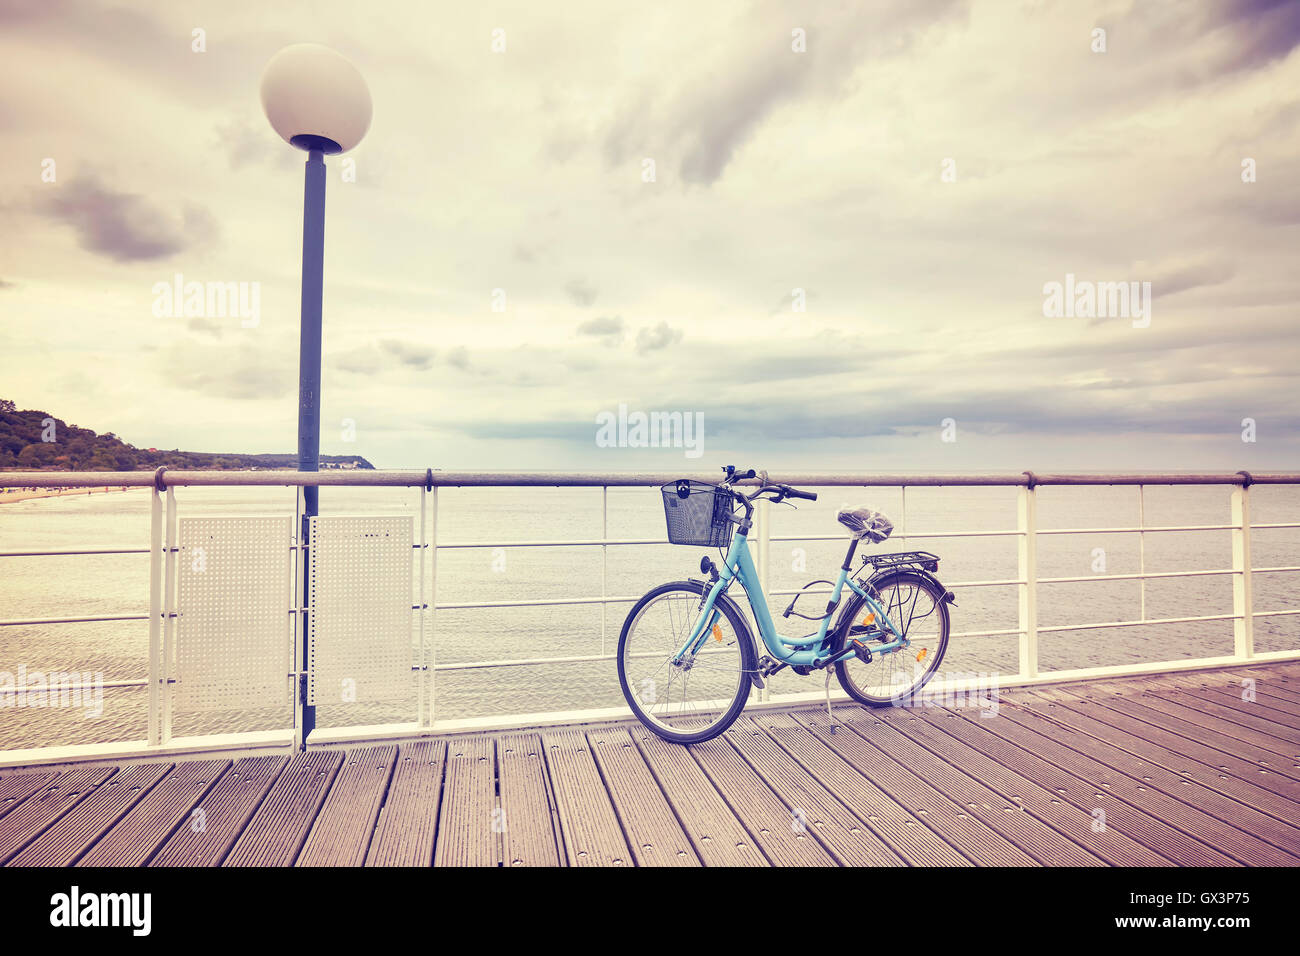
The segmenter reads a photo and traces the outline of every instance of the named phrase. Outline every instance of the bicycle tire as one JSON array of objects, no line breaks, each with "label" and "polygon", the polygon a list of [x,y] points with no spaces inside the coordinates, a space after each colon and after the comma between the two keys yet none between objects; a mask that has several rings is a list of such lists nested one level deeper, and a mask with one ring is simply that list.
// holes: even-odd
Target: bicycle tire
[{"label": "bicycle tire", "polygon": [[[893,584],[907,584],[918,588],[931,596],[940,622],[940,630],[937,647],[933,651],[932,661],[917,683],[908,687],[905,691],[884,696],[867,693],[860,687],[849,669],[855,658],[851,657],[835,664],[837,680],[849,696],[860,703],[873,708],[905,706],[922,690],[938,670],[946,652],[950,630],[950,617],[947,603],[944,599],[945,589],[931,578],[914,572],[900,571],[880,578],[872,582],[872,588],[876,591]],[[847,640],[850,626],[866,602],[855,593],[846,607],[840,620],[835,650],[842,648]]]},{"label": "bicycle tire", "polygon": [[741,713],[748,699],[752,682],[749,676],[757,669],[757,658],[752,635],[745,617],[733,600],[723,595],[714,605],[725,617],[736,636],[741,658],[741,677],[734,697],[716,721],[699,730],[678,730],[658,722],[644,712],[642,705],[631,692],[628,681],[625,653],[629,636],[642,611],[658,598],[675,591],[688,593],[697,600],[707,593],[705,585],[699,581],[685,580],[666,583],[653,588],[640,598],[630,611],[621,629],[617,653],[617,667],[620,686],[626,702],[639,721],[655,734],[668,741],[683,744],[697,743],[711,739],[726,731]]}]

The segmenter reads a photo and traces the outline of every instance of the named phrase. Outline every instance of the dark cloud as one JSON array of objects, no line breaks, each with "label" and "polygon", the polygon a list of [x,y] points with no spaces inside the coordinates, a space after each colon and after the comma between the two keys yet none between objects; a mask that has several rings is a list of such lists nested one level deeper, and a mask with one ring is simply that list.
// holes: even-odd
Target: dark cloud
[{"label": "dark cloud", "polygon": [[52,193],[40,206],[44,213],[73,227],[83,248],[120,262],[157,260],[172,256],[182,251],[206,244],[214,239],[218,231],[217,223],[206,208],[190,202],[184,204],[179,217],[166,210],[160,201],[137,194],[115,191],[91,177],[53,187]]},{"label": "dark cloud", "polygon": [[[683,182],[708,186],[719,178],[736,153],[778,105],[810,90],[835,91],[867,57],[882,58],[904,54],[921,31],[967,10],[966,0],[897,0],[893,3],[830,8],[810,5],[793,16],[781,3],[760,3],[726,33],[726,43],[700,62],[699,72],[686,76],[671,101],[659,108],[651,91],[642,91],[626,104],[606,130],[604,152],[610,164],[625,162],[629,156],[661,156],[666,145],[678,158],[678,170]],[[806,53],[792,50],[794,28],[805,30]],[[723,49],[730,51],[721,63]]]}]

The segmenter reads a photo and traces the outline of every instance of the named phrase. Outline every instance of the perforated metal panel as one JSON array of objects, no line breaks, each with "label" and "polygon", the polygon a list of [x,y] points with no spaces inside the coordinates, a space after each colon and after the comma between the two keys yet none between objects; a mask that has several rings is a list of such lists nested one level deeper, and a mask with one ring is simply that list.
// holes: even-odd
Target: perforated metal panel
[{"label": "perforated metal panel", "polygon": [[291,551],[293,518],[286,517],[184,517],[179,519],[179,551],[177,555],[176,709],[195,711],[256,708],[285,705],[291,700],[288,676],[291,659],[292,627]]},{"label": "perforated metal panel", "polygon": [[309,617],[309,677],[308,702],[330,704],[372,701],[406,696],[412,688],[412,617],[413,517],[407,516],[323,516],[310,519],[309,544],[309,584],[312,610]]}]

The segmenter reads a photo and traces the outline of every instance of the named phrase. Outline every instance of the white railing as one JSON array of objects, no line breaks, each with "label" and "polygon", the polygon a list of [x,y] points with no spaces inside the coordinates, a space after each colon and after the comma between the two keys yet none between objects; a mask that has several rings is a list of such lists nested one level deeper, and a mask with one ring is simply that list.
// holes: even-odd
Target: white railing
[{"label": "white railing", "polygon": [[[1300,659],[1300,649],[1256,653],[1253,627],[1257,618],[1300,614],[1300,608],[1254,609],[1253,574],[1300,571],[1300,566],[1251,567],[1251,531],[1300,527],[1300,522],[1251,524],[1250,487],[1259,484],[1300,484],[1300,474],[1232,474],[1038,475],[1029,473],[997,475],[882,475],[817,473],[772,475],[769,479],[801,487],[897,487],[903,496],[896,537],[903,543],[931,538],[1014,537],[1017,543],[1017,574],[1014,578],[944,582],[952,590],[1016,586],[1019,597],[1015,628],[955,631],[953,637],[1018,636],[1018,674],[998,676],[1004,686],[1193,669],[1261,661]],[[0,487],[66,487],[147,486],[152,492],[149,549],[0,550],[0,559],[46,556],[150,554],[149,613],[46,618],[16,617],[0,620],[0,648],[6,627],[108,622],[149,621],[149,677],[144,680],[106,680],[101,688],[148,688],[147,741],[43,748],[0,753],[0,764],[142,753],[301,744],[302,700],[295,692],[294,727],[276,732],[247,732],[177,739],[172,738],[172,678],[168,663],[174,646],[178,487],[357,486],[419,488],[419,578],[413,610],[419,617],[415,670],[419,689],[414,723],[318,729],[309,736],[312,742],[376,739],[406,735],[604,720],[627,715],[617,708],[438,720],[435,674],[448,671],[614,660],[602,617],[600,654],[437,663],[436,612],[446,610],[630,603],[640,596],[607,594],[608,548],[665,544],[665,538],[609,538],[608,491],[610,487],[656,487],[683,476],[678,474],[466,473],[391,471],[321,472],[190,472],[161,469],[154,473],[0,473]],[[443,541],[438,532],[439,487],[601,487],[601,537],[585,539]],[[438,550],[518,548],[601,548],[601,594],[571,597],[453,602],[438,602]],[[1232,620],[1234,652],[1229,656],[1161,661],[1071,670],[1042,671],[1039,661],[1039,636],[1050,632]],[[907,488],[927,487],[998,486],[1017,489],[1017,525],[1014,529],[908,531]],[[1039,529],[1037,516],[1039,486],[1136,485],[1139,498],[1138,525]],[[1133,620],[1042,626],[1038,619],[1038,585],[1121,580],[1141,581],[1140,615]],[[1138,572],[1039,578],[1038,542],[1041,535],[1137,534],[1139,561]],[[1230,487],[1230,520],[1225,524],[1145,525],[1145,488],[1154,485],[1217,485]],[[1146,571],[1146,535],[1189,531],[1229,531],[1232,539],[1232,568],[1169,572]],[[1150,579],[1232,575],[1232,613],[1148,618],[1145,585]],[[770,578],[772,542],[843,540],[843,535],[773,534],[769,506],[761,503],[751,537],[765,590]],[[820,697],[820,693],[769,696],[761,692],[756,704],[775,706]],[[799,589],[768,589],[769,596],[792,596]],[[86,690],[85,685],[67,684],[46,690]],[[285,676],[296,684],[304,674],[296,669]]]}]

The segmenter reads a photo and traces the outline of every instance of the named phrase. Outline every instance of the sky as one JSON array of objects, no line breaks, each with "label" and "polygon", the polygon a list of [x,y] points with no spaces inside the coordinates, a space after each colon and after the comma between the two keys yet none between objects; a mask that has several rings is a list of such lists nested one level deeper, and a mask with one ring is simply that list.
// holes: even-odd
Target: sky
[{"label": "sky", "polygon": [[[294,452],[304,156],[270,130],[258,97],[263,66],[284,45],[313,41],[338,49],[362,71],[373,99],[373,124],[356,150],[328,160],[321,452],[363,455],[379,467],[509,470],[710,470],[722,464],[805,471],[1297,470],[1300,466],[1300,269],[1300,3],[1286,0],[767,2],[655,3],[136,3],[0,0],[0,396],[145,447],[234,452]],[[599,426],[625,413],[680,413],[703,426],[692,447],[606,447]],[[160,310],[158,289],[177,280],[257,289],[258,317]],[[1126,312],[1051,314],[1050,284],[1137,283]]]}]

